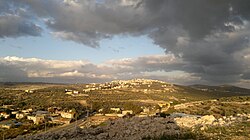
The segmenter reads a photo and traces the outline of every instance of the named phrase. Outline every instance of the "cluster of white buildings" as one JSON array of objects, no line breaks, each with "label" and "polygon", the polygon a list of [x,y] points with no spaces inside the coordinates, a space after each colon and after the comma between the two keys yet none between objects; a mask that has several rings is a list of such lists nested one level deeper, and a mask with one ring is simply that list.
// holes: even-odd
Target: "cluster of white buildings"
[{"label": "cluster of white buildings", "polygon": [[88,94],[84,94],[79,92],[80,91],[76,90],[65,89],[65,94],[73,96],[90,96]]},{"label": "cluster of white buildings", "polygon": [[35,111],[31,108],[19,110],[18,109],[8,108],[11,111],[1,111],[0,114],[0,118],[1,116],[2,120],[0,120],[0,128],[8,128],[8,129],[18,125],[18,126],[22,124],[16,122],[19,120],[24,119],[32,121],[35,124],[41,124],[46,122],[51,123],[64,124],[68,124],[72,122],[77,116],[77,112],[70,110],[62,110],[61,108],[57,107],[49,107],[47,111],[40,111],[42,110]]},{"label": "cluster of white buildings", "polygon": [[155,115],[159,113],[168,111],[169,107],[170,109],[170,104],[173,102],[163,102],[165,103],[161,102],[163,103],[158,103],[157,105],[148,107],[144,106],[141,107],[142,110],[143,111],[138,114],[136,114],[132,111],[134,110],[124,110],[120,108],[113,107],[109,109],[111,113],[103,113],[104,109],[103,108],[98,110],[98,113],[96,115],[100,116],[102,115],[112,117],[122,117],[129,114],[131,115],[135,115],[139,117],[155,116]]},{"label": "cluster of white buildings", "polygon": [[87,93],[91,91],[100,90],[110,90],[114,89],[131,88],[138,87],[142,85],[146,86],[144,90],[142,91],[146,92],[150,90],[152,84],[154,83],[158,83],[162,84],[161,88],[162,88],[168,92],[173,92],[176,90],[173,88],[173,84],[171,84],[161,81],[157,80],[139,79],[134,79],[132,80],[116,80],[109,83],[99,84],[94,84],[96,83],[86,85],[85,88],[84,90],[83,88],[83,92]]},{"label": "cluster of white buildings", "polygon": [[103,116],[101,115],[112,117],[122,117],[126,115],[127,115],[131,114],[130,115],[134,114],[133,110],[123,110],[120,108],[110,108],[110,110],[114,113],[103,113],[103,109],[99,109],[97,114],[95,115],[99,116]]}]

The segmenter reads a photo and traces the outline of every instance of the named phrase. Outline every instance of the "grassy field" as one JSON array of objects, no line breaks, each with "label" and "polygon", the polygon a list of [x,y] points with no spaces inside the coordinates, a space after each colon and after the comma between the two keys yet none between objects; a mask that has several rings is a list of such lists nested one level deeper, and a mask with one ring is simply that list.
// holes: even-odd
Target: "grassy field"
[{"label": "grassy field", "polygon": [[171,112],[179,112],[188,114],[199,115],[213,115],[217,117],[226,116],[235,116],[238,114],[250,114],[250,107],[249,109],[250,103],[250,96],[236,96],[232,97],[221,98],[217,100],[207,100],[199,102],[190,103],[186,104],[189,105],[186,107],[174,109],[172,108]]}]

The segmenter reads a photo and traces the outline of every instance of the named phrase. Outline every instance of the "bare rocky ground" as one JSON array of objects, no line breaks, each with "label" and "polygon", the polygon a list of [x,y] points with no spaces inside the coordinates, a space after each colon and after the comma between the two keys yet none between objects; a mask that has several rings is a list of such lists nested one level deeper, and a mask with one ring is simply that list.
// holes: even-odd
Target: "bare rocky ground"
[{"label": "bare rocky ground", "polygon": [[237,114],[237,116],[227,116],[229,117],[224,116],[221,118],[216,119],[213,115],[197,116],[199,115],[185,115],[181,117],[175,117],[175,121],[178,125],[179,126],[189,128],[191,128],[199,126],[228,126],[235,123],[243,122],[245,121],[250,122],[250,114]]},{"label": "bare rocky ground", "polygon": [[[250,135],[246,135],[243,131],[247,131],[249,127],[244,124],[249,124],[250,120],[250,114],[238,114],[237,116],[233,116],[218,118],[216,118],[212,115],[199,116],[195,115],[179,114],[169,116],[165,117],[137,117],[125,118],[111,119],[101,123],[102,124],[97,124],[93,122],[91,126],[83,129],[79,128],[68,130],[63,130],[59,132],[53,133],[49,133],[39,135],[31,136],[21,136],[16,138],[16,140],[53,140],[57,139],[68,140],[137,140],[144,139],[148,140],[155,139],[233,139],[233,135],[229,133],[234,133],[237,140],[240,135],[244,139],[250,138]],[[244,129],[240,130],[243,132],[236,132],[237,129],[243,126],[238,127],[234,127],[235,124],[239,124],[243,124]],[[224,130],[230,132],[224,136],[219,131]]]},{"label": "bare rocky ground", "polygon": [[49,133],[42,135],[35,136],[17,137],[16,140],[39,140],[43,139],[50,140],[59,139],[66,140],[70,139],[75,140],[103,140],[107,139],[112,140],[131,140],[148,139],[160,137],[164,135],[165,136],[170,136],[177,137],[183,134],[181,131],[180,127],[178,126],[177,125],[172,117],[168,117],[164,118],[160,117],[147,117],[143,118],[134,117],[130,118],[121,118],[114,120],[110,120],[103,123],[98,126],[93,126],[89,128],[82,129],[78,128],[73,130],[65,131],[66,130],[59,132],[61,133]]}]

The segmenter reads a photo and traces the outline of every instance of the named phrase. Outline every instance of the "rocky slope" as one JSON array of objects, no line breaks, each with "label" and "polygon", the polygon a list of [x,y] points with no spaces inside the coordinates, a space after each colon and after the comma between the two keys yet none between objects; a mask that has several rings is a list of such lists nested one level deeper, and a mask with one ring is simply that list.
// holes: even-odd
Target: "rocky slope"
[{"label": "rocky slope", "polygon": [[136,140],[148,138],[160,137],[164,135],[167,136],[172,136],[177,137],[180,135],[184,135],[184,133],[181,133],[181,129],[176,124],[173,118],[171,117],[161,118],[163,117],[149,117],[143,118],[133,117],[131,118],[122,118],[115,120],[110,120],[101,124],[101,125],[95,127],[91,127],[86,129],[81,129],[79,128],[72,130],[63,131],[59,133],[48,133],[44,135],[32,136],[21,137],[17,137],[16,140],[37,140],[44,139],[48,140],[59,139],[66,140],[70,139],[85,140],[103,140],[107,139],[112,140]]},{"label": "rocky slope", "polygon": [[250,118],[250,114],[238,114],[237,116],[233,116],[218,118],[216,118],[212,115],[207,115],[203,116],[183,114],[181,113],[177,113],[164,118],[165,117],[143,117],[121,118],[113,120],[109,120],[102,123],[97,126],[92,126],[84,129],[79,128],[68,130],[63,130],[59,132],[53,133],[49,132],[45,134],[36,135],[32,136],[21,136],[16,138],[16,140],[40,140],[44,139],[49,140],[59,139],[66,140],[118,140],[129,140],[152,139],[205,139],[230,139],[234,136],[235,138],[242,137],[247,139],[250,138],[249,131]]}]

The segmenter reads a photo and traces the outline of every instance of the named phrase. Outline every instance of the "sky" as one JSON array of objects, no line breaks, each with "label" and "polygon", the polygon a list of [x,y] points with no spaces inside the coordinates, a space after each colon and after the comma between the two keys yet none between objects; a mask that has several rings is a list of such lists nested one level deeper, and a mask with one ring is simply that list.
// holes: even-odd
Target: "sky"
[{"label": "sky", "polygon": [[41,82],[74,83],[107,82],[114,80],[139,78],[156,79],[172,83],[185,85],[198,84],[218,85],[227,84],[250,88],[250,4],[250,0],[190,0],[186,1],[180,0],[61,0],[0,0],[0,82]]}]

